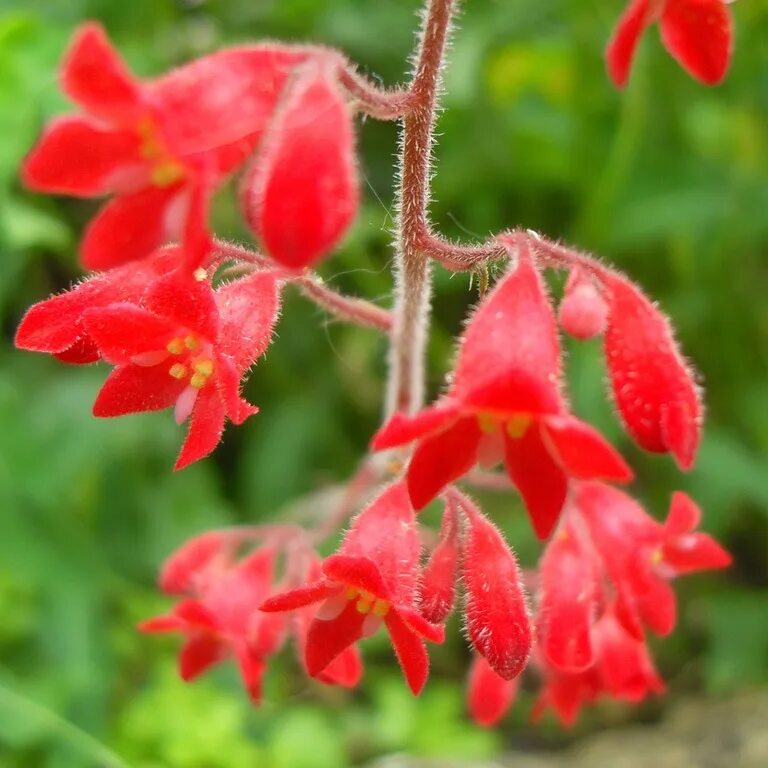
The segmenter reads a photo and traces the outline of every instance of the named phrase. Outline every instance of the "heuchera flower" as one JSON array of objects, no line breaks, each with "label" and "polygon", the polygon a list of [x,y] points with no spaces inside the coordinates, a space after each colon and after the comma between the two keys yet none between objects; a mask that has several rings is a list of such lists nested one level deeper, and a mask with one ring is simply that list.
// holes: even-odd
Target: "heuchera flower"
[{"label": "heuchera flower", "polygon": [[554,314],[526,243],[520,243],[518,265],[502,278],[476,310],[463,335],[449,389],[437,403],[414,416],[397,414],[375,435],[372,444],[377,451],[419,440],[407,471],[408,490],[416,510],[425,507],[445,485],[461,477],[479,461],[486,466],[503,459],[509,475],[523,497],[537,535],[545,539],[553,530],[565,502],[569,478],[628,481],[633,474],[621,457],[596,430],[571,414],[561,393],[561,356]]},{"label": "heuchera flower", "polygon": [[618,87],[624,87],[627,82],[632,62],[641,36],[648,26],[658,21],[664,46],[680,65],[690,74],[704,84],[715,85],[725,77],[731,58],[733,43],[733,25],[730,10],[726,7],[731,0],[631,0],[619,21],[607,49],[607,60],[610,77]]},{"label": "heuchera flower", "polygon": [[447,498],[438,541],[423,569],[421,584],[420,612],[425,619],[436,624],[443,623],[453,610],[455,598],[457,572],[461,546],[460,537],[460,527],[457,504],[453,498]]},{"label": "heuchera flower", "polygon": [[259,410],[241,398],[239,391],[241,377],[265,350],[270,340],[279,305],[277,281],[271,273],[261,272],[225,285],[214,292],[207,280],[200,281],[181,273],[175,272],[158,279],[143,296],[141,304],[120,302],[86,310],[83,321],[86,332],[106,360],[116,366],[101,389],[94,404],[94,416],[107,417],[174,407],[176,422],[181,423],[191,416],[189,432],[174,467],[180,469],[210,453],[220,441],[226,418],[238,425]]},{"label": "heuchera flower", "polygon": [[235,547],[228,547],[227,537],[209,537],[188,542],[171,560],[165,570],[161,585],[167,593],[186,595],[169,614],[152,618],[140,624],[141,631],[155,633],[180,632],[185,638],[179,657],[179,672],[183,680],[192,681],[215,664],[227,658],[236,658],[248,694],[256,704],[261,699],[261,682],[267,658],[279,649],[284,635],[285,623],[283,616],[264,614],[257,608],[271,590],[276,552],[268,547],[256,550],[237,563],[234,559]]},{"label": "heuchera flower", "polygon": [[147,289],[159,277],[173,270],[179,264],[179,249],[174,247],[161,248],[147,258],[106,272],[90,276],[69,290],[32,306],[26,313],[17,330],[15,340],[16,347],[24,350],[48,353],[67,363],[81,364],[94,362],[100,358],[100,352],[88,335],[83,323],[83,318],[87,310],[119,302],[139,302]]},{"label": "heuchera flower", "polygon": [[519,678],[507,680],[499,676],[481,655],[475,654],[470,668],[467,693],[467,703],[470,714],[475,722],[484,727],[490,727],[498,723],[513,703],[517,693]]},{"label": "heuchera flower", "polygon": [[84,116],[63,116],[52,121],[24,163],[22,174],[25,184],[35,190],[88,197],[115,194],[88,227],[82,245],[83,263],[90,269],[106,269],[145,256],[170,239],[186,241],[185,255],[193,270],[204,256],[208,245],[205,215],[207,200],[218,180],[239,165],[255,147],[270,117],[284,83],[294,67],[309,56],[307,50],[274,45],[246,47],[222,51],[193,62],[155,80],[142,83],[132,75],[98,24],[89,23],[78,29],[61,66],[60,81],[64,92],[86,112]]},{"label": "heuchera flower", "polygon": [[358,205],[358,189],[355,156],[355,138],[351,111],[336,83],[329,63],[312,61],[303,66],[292,83],[254,160],[252,171],[243,187],[243,203],[247,220],[260,238],[267,253],[282,265],[292,269],[308,267],[324,257],[343,237],[355,216]]},{"label": "heuchera flower", "polygon": [[641,637],[643,624],[657,634],[666,635],[673,630],[676,619],[676,606],[674,593],[669,583],[670,579],[686,573],[727,567],[731,561],[730,555],[708,534],[693,531],[700,521],[700,510],[691,499],[681,492],[674,494],[668,518],[663,525],[650,517],[635,500],[618,490],[600,483],[579,483],[573,503],[587,529],[615,591],[617,615],[628,631]]},{"label": "heuchera flower", "polygon": [[421,546],[414,512],[403,483],[396,483],[389,486],[354,519],[338,552],[322,561],[322,577],[312,583],[266,600],[262,608],[266,613],[295,610],[311,604],[322,603],[306,635],[306,666],[310,675],[317,676],[350,645],[373,633],[384,623],[409,686],[415,695],[421,691],[427,679],[429,661],[423,638],[440,643],[444,638],[443,628],[427,621],[419,614],[417,602]]},{"label": "heuchera flower", "polygon": [[700,392],[691,370],[682,356],[668,320],[634,284],[616,273],[607,272],[600,277],[608,289],[610,313],[604,339],[606,361],[615,402],[627,430],[641,447],[654,452],[671,452],[682,469],[691,469],[701,437],[703,414]]}]

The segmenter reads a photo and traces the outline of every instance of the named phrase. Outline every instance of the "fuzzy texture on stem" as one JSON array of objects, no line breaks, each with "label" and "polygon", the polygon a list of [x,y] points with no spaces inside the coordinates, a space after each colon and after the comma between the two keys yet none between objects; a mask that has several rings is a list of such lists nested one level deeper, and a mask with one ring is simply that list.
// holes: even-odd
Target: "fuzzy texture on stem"
[{"label": "fuzzy texture on stem", "polygon": [[386,409],[387,416],[397,411],[413,413],[423,404],[424,396],[423,370],[431,294],[431,263],[423,248],[430,231],[428,217],[430,172],[441,70],[456,2],[452,0],[430,0],[424,16],[414,74],[410,88],[412,102],[410,112],[404,117],[400,142],[399,183],[396,202],[398,211],[395,244],[396,254],[396,283],[394,317],[390,351],[390,365]]}]

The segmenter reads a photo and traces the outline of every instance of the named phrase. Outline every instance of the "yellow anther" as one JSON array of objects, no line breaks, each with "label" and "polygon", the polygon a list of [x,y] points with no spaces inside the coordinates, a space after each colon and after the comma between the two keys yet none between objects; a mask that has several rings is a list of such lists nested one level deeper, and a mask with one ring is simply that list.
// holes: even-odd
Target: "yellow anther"
[{"label": "yellow anther", "polygon": [[169,370],[169,375],[174,378],[180,380],[185,378],[188,374],[188,370],[186,366],[180,363],[174,363]]},{"label": "yellow anther", "polygon": [[190,380],[190,385],[196,389],[200,389],[205,386],[209,378],[207,375],[200,373],[194,373]]},{"label": "yellow anther", "polygon": [[356,608],[359,613],[364,614],[368,614],[371,610],[373,603],[361,596],[356,603]]},{"label": "yellow anther", "polygon": [[527,414],[519,414],[510,418],[506,423],[506,429],[509,436],[514,439],[521,438],[526,432],[532,421],[532,417]]},{"label": "yellow anther", "polygon": [[663,560],[663,553],[661,549],[655,549],[651,554],[651,563],[655,566],[660,564]]},{"label": "yellow anther", "polygon": [[193,361],[192,366],[194,371],[207,377],[213,373],[214,367],[213,361],[207,358],[204,358]]},{"label": "yellow anther", "polygon": [[204,268],[200,267],[193,272],[193,276],[196,281],[201,282],[205,281],[207,278],[207,272]]},{"label": "yellow anther", "polygon": [[478,425],[483,433],[490,434],[496,430],[498,422],[492,415],[484,413],[479,413],[477,416]]},{"label": "yellow anther", "polygon": [[349,600],[355,599],[359,594],[357,589],[353,587],[347,587],[345,591],[345,597]]},{"label": "yellow anther", "polygon": [[182,166],[173,160],[164,160],[153,167],[150,175],[153,185],[160,187],[167,187],[173,184],[182,178],[184,174]]},{"label": "yellow anther", "polygon": [[168,352],[174,355],[180,355],[184,350],[184,343],[181,338],[176,338],[168,343],[167,347]]},{"label": "yellow anther", "polygon": [[388,613],[390,609],[390,604],[387,600],[377,599],[373,605],[373,615],[380,617],[385,617]]},{"label": "yellow anther", "polygon": [[186,348],[190,350],[196,350],[199,346],[199,342],[197,338],[193,335],[189,335],[185,337],[183,344]]}]

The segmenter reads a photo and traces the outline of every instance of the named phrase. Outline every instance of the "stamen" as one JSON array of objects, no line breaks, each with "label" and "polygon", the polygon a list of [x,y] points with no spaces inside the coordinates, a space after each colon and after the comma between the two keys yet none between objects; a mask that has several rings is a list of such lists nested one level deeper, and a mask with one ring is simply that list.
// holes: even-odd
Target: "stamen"
[{"label": "stamen", "polygon": [[169,375],[174,378],[180,380],[184,379],[188,375],[188,370],[186,366],[180,363],[175,363],[170,367],[169,371]]},{"label": "stamen", "polygon": [[496,419],[492,415],[485,413],[479,413],[477,417],[478,424],[482,432],[486,434],[490,434],[496,431],[498,423]]},{"label": "stamen", "polygon": [[179,164],[172,160],[167,160],[158,164],[153,167],[150,175],[152,183],[158,187],[167,187],[173,184],[183,177],[184,173],[182,168]]},{"label": "stamen", "polygon": [[173,340],[168,343],[167,348],[168,352],[174,355],[180,355],[184,350],[184,343],[182,339],[178,338],[174,338]]},{"label": "stamen", "polygon": [[506,430],[509,436],[514,439],[518,439],[524,436],[532,421],[532,417],[528,414],[518,414],[511,417],[506,423]]},{"label": "stamen", "polygon": [[358,600],[356,604],[356,608],[358,612],[362,614],[366,614],[370,613],[373,603],[361,596]]},{"label": "stamen", "polygon": [[194,388],[198,390],[205,386],[210,376],[198,372],[193,374],[190,380],[190,385]]},{"label": "stamen", "polygon": [[385,600],[381,599],[377,599],[373,605],[373,614],[378,617],[385,617],[388,613],[391,606],[389,602]]},{"label": "stamen", "polygon": [[207,377],[213,373],[214,367],[213,361],[207,358],[201,358],[193,361],[192,366],[195,372]]},{"label": "stamen", "polygon": [[358,595],[358,590],[354,587],[348,586],[344,593],[347,600],[351,600],[355,599]]}]

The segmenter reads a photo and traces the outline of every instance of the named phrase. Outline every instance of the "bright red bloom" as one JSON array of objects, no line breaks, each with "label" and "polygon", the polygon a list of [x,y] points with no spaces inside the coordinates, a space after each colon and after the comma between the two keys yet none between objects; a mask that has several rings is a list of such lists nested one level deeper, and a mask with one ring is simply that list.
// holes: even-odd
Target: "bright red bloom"
[{"label": "bright red bloom", "polygon": [[146,259],[87,278],[68,291],[33,305],[26,313],[17,330],[15,340],[16,347],[24,350],[48,353],[67,363],[81,364],[94,362],[100,358],[100,352],[88,335],[83,323],[84,314],[89,309],[106,306],[116,302],[139,302],[147,288],[159,277],[171,271],[178,263],[178,248],[169,247],[159,250]]},{"label": "bright red bloom", "polygon": [[98,24],[88,23],[78,30],[61,66],[61,85],[66,94],[84,109],[86,115],[55,118],[27,158],[21,171],[25,184],[35,190],[81,196],[116,195],[88,226],[82,246],[83,263],[90,269],[104,269],[143,257],[168,240],[184,240],[187,245],[185,255],[194,269],[205,254],[208,244],[204,218],[207,200],[216,182],[243,161],[255,146],[268,121],[284,84],[292,69],[308,55],[306,50],[272,46],[254,46],[222,51],[189,64],[155,80],[142,83],[132,75]]},{"label": "bright red bloom", "polygon": [[[265,614],[257,609],[270,592],[276,552],[269,547],[254,552],[238,563],[232,562],[231,552],[219,552],[215,565],[208,559],[187,571],[189,597],[181,601],[169,614],[147,620],[140,625],[141,630],[147,632],[181,632],[186,638],[179,657],[179,673],[185,681],[192,681],[213,665],[227,658],[236,658],[247,690],[252,700],[257,704],[261,697],[261,682],[267,658],[278,650],[284,634],[284,617]],[[185,545],[181,560],[187,558],[189,545]]]},{"label": "bright red bloom", "polygon": [[560,670],[573,672],[585,669],[593,663],[592,631],[597,615],[599,593],[598,580],[600,573],[592,550],[585,545],[575,526],[568,521],[555,534],[549,543],[540,562],[539,571],[540,596],[539,600],[537,633],[540,649],[548,664]]},{"label": "bright red bloom", "polygon": [[692,372],[680,352],[668,320],[636,286],[626,279],[614,273],[607,273],[600,277],[609,291],[610,315],[604,338],[605,355],[615,401],[626,429],[642,448],[656,452],[671,452],[682,469],[691,469],[700,440],[703,418],[701,395]]},{"label": "bright red bloom", "polygon": [[351,111],[336,83],[327,62],[312,62],[305,65],[292,84],[254,160],[253,169],[243,188],[243,201],[247,219],[262,241],[265,249],[276,261],[294,270],[308,267],[323,258],[343,237],[355,216],[359,204],[355,154],[355,138]]},{"label": "bright red bloom", "polygon": [[662,524],[650,517],[636,501],[618,490],[599,483],[584,483],[578,485],[573,504],[584,521],[616,593],[616,612],[628,630],[638,637],[642,636],[642,624],[646,625],[655,633],[665,635],[673,630],[676,619],[676,600],[668,580],[680,575],[696,571],[728,567],[731,561],[730,555],[708,534],[693,531],[700,519],[698,507],[683,493],[675,493],[666,523]]},{"label": "bright red bloom", "polygon": [[403,483],[396,483],[388,487],[355,518],[338,552],[323,561],[321,578],[305,586],[268,599],[261,608],[268,612],[288,611],[323,602],[306,635],[306,666],[310,675],[318,676],[347,648],[362,638],[375,632],[383,622],[386,626],[398,659],[411,690],[418,695],[427,681],[429,662],[423,638],[435,642],[443,642],[443,629],[428,622],[418,612],[416,601],[418,593],[420,544],[415,515]]},{"label": "bright red bloom", "polygon": [[647,27],[654,22],[659,22],[663,44],[676,61],[691,75],[703,83],[714,86],[723,79],[730,63],[733,45],[733,25],[730,11],[727,7],[729,0],[631,0],[619,21],[607,49],[607,59],[609,74],[617,87],[624,87],[627,82],[632,62],[641,36]]},{"label": "bright red bloom", "polygon": [[116,366],[101,389],[94,404],[94,416],[106,417],[174,407],[178,424],[191,417],[190,429],[174,468],[179,469],[205,456],[215,448],[221,438],[226,418],[238,425],[259,410],[239,397],[240,379],[268,346],[279,307],[278,285],[273,274],[261,272],[223,286],[214,292],[208,283],[175,272],[156,281],[143,297],[141,304],[122,302],[88,310],[84,316],[84,329],[105,359]]},{"label": "bright red bloom", "polygon": [[490,727],[498,723],[513,703],[517,693],[519,679],[507,680],[496,674],[485,659],[480,654],[475,654],[470,669],[467,696],[468,709],[474,721],[484,727]]},{"label": "bright red bloom", "polygon": [[485,658],[495,673],[506,680],[514,679],[526,666],[532,647],[532,631],[519,568],[515,557],[499,531],[465,496],[460,504],[467,518],[468,526],[463,550],[462,573],[466,594],[465,619],[468,635],[476,651]]},{"label": "bright red bloom", "polygon": [[581,340],[591,339],[603,333],[606,326],[608,314],[608,306],[591,277],[577,268],[571,271],[566,284],[563,298],[558,309],[558,318],[561,328],[570,335]]},{"label": "bright red bloom", "polygon": [[595,429],[570,414],[561,392],[561,356],[555,319],[542,282],[525,243],[520,243],[518,266],[505,275],[478,307],[464,332],[449,390],[435,405],[412,417],[397,413],[373,438],[373,449],[380,450],[419,440],[407,471],[408,489],[416,510],[425,507],[445,485],[461,477],[479,461],[490,466],[503,458],[508,473],[523,497],[537,535],[545,539],[553,530],[565,501],[569,478],[627,481],[633,476],[627,464]]}]

